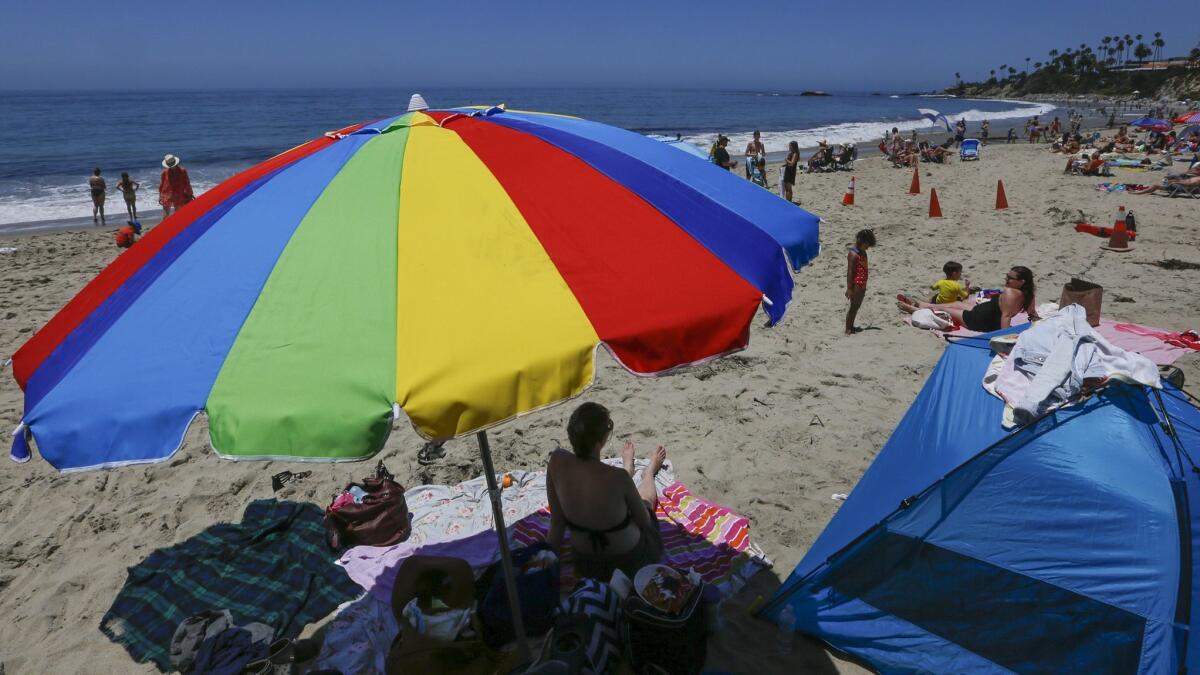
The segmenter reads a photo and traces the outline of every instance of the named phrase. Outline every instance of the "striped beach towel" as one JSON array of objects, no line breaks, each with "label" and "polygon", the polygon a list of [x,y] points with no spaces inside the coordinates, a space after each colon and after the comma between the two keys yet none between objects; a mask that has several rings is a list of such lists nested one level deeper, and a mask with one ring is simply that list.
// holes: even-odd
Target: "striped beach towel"
[{"label": "striped beach towel", "polygon": [[[750,540],[748,518],[725,507],[692,494],[683,483],[674,482],[662,491],[657,505],[656,514],[665,552],[664,564],[680,569],[693,569],[703,577],[706,583],[726,597],[738,591],[754,573],[771,564],[763,551]],[[521,546],[544,540],[549,530],[550,515],[546,507],[519,521],[513,527],[513,541]],[[564,547],[561,574],[563,589],[569,591],[576,583],[569,547]]]},{"label": "striped beach towel", "polygon": [[136,663],[153,662],[163,672],[171,668],[168,651],[173,633],[183,620],[209,609],[229,609],[238,625],[259,622],[275,628],[275,638],[297,638],[304,626],[324,617],[342,603],[359,595],[362,591],[334,561],[336,556],[325,544],[322,510],[315,505],[263,499],[248,505],[240,524],[218,524],[175,546],[156,550],[140,564],[129,569],[127,581],[101,622],[100,630],[113,641],[125,647]]}]

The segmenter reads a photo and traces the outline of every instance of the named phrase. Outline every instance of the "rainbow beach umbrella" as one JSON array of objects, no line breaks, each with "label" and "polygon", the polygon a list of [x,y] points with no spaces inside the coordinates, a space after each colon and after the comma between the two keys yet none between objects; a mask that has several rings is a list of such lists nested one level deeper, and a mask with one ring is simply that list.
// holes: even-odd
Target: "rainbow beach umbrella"
[{"label": "rainbow beach umbrella", "polygon": [[595,350],[602,344],[630,372],[649,376],[741,349],[747,344],[750,322],[761,305],[772,322],[781,318],[792,296],[791,271],[818,255],[818,219],[731,173],[650,138],[575,118],[491,109],[420,111],[327,134],[233,177],[170,216],[111,264],[13,356],[14,374],[26,393],[23,419],[15,434],[12,458],[27,461],[31,436],[45,460],[64,471],[160,461],[172,456],[196,415],[207,414],[212,447],[222,457],[252,459],[357,460],[377,452],[402,410],[422,436],[444,439],[476,430],[492,503],[510,612],[522,658],[529,660],[500,501],[485,430],[489,426],[577,395],[592,382]]},{"label": "rainbow beach umbrella", "polygon": [[626,368],[637,375],[654,375],[746,347],[750,322],[760,305],[773,323],[781,318],[792,296],[791,272],[818,255],[818,219],[736,175],[644,136],[576,118],[496,109],[422,110],[329,133],[247,170],[207,192],[158,225],[96,277],[13,356],[14,375],[25,391],[23,418],[13,443],[13,459],[29,459],[29,438],[52,466],[70,471],[166,460],[176,451],[195,416],[207,415],[212,448],[222,457],[242,459],[358,460],[377,452],[402,413],[427,438],[445,439],[473,432],[580,394],[593,381],[594,353],[601,344]]}]

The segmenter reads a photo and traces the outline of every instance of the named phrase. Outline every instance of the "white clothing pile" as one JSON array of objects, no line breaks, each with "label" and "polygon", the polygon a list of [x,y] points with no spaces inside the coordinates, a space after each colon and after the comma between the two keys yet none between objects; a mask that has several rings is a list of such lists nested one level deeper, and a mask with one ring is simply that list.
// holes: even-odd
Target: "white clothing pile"
[{"label": "white clothing pile", "polygon": [[1147,358],[1117,347],[1100,335],[1087,323],[1085,310],[1080,305],[1068,305],[1051,317],[1036,323],[1021,334],[1007,358],[996,356],[984,377],[983,387],[1006,402],[1005,427],[1026,424],[1049,409],[1066,403],[1080,393],[1085,379],[1120,377],[1157,389],[1161,387],[1157,366]]}]

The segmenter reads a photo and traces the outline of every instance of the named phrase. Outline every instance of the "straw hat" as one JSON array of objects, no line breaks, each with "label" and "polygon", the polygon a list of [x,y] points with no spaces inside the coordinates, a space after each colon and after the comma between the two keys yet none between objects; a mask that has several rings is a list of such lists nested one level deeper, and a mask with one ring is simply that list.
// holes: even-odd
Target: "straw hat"
[{"label": "straw hat", "polygon": [[176,156],[172,154],[166,154],[162,162],[162,166],[167,169],[176,167],[180,163],[180,159]]},{"label": "straw hat", "polygon": [[414,93],[410,98],[410,100],[407,111],[409,112],[418,111],[429,109],[428,105],[420,93]]}]

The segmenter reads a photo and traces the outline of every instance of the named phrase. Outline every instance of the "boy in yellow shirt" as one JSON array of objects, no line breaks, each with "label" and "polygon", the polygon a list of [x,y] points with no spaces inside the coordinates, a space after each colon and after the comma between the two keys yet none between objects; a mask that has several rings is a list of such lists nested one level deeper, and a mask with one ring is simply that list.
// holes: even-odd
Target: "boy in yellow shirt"
[{"label": "boy in yellow shirt", "polygon": [[957,262],[951,261],[944,264],[943,269],[945,277],[931,285],[931,288],[938,292],[932,302],[939,304],[955,302],[965,300],[969,295],[969,282],[962,281],[962,265]]}]

